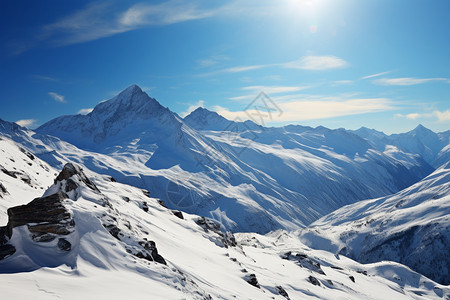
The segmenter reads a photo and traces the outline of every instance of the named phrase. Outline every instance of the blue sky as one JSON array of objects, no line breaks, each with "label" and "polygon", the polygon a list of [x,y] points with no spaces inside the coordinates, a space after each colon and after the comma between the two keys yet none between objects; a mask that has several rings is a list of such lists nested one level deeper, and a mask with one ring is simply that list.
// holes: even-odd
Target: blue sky
[{"label": "blue sky", "polygon": [[0,118],[33,128],[57,116],[87,112],[99,102],[111,97],[134,82],[171,110],[184,115],[199,105],[218,112],[228,118],[246,118],[244,111],[260,92],[264,91],[282,112],[266,120],[266,125],[280,126],[291,123],[305,125],[355,129],[364,126],[392,133],[409,131],[420,123],[435,131],[450,130],[450,124],[450,1],[386,0],[279,0],[275,1],[257,0],[217,1],[208,0],[142,1],[2,1],[0,12],[0,61],[1,103]]}]

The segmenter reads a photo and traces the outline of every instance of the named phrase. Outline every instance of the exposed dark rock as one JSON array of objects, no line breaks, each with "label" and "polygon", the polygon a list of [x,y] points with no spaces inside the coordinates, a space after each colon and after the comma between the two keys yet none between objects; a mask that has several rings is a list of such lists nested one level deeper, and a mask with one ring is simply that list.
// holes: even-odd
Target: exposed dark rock
[{"label": "exposed dark rock", "polygon": [[53,241],[56,237],[56,235],[49,233],[41,235],[32,235],[32,239],[37,242],[49,242]]},{"label": "exposed dark rock", "polygon": [[211,231],[217,234],[218,235],[220,240],[224,247],[228,247],[229,246],[233,247],[237,245],[236,239],[235,239],[234,235],[230,232],[225,232],[225,233],[221,231],[221,225],[208,218],[202,217],[200,217],[194,220],[196,224],[197,224],[201,227],[207,232]]},{"label": "exposed dark rock", "polygon": [[308,277],[308,281],[314,285],[319,286],[321,286],[320,281],[315,277],[311,275]]},{"label": "exposed dark rock", "polygon": [[166,207],[164,201],[160,200],[158,200],[158,202],[161,206]]},{"label": "exposed dark rock", "polygon": [[21,148],[19,148],[21,152],[23,152],[26,156],[32,160],[36,159],[35,158],[35,156],[28,151],[20,147]]},{"label": "exposed dark rock", "polygon": [[0,184],[0,198],[4,195],[9,194],[7,190],[1,182]]},{"label": "exposed dark rock", "polygon": [[6,245],[0,245],[0,260],[1,260],[15,253],[16,251],[15,247],[13,245],[9,244],[4,244]]},{"label": "exposed dark rock", "polygon": [[72,231],[74,224],[72,217],[68,210],[63,206],[62,201],[67,198],[68,198],[66,194],[60,192],[49,196],[35,199],[28,204],[14,207],[8,209],[8,216],[7,233],[8,237],[12,237],[12,228],[32,223],[34,224],[28,226],[30,231],[35,234],[40,235],[47,233],[51,233],[64,235],[68,234]]},{"label": "exposed dark rock", "polygon": [[293,255],[291,251],[290,251],[280,255],[281,258],[287,260],[296,261],[299,266],[303,267],[320,274],[325,275],[325,274],[321,267],[320,263],[309,257],[305,254],[299,253]]},{"label": "exposed dark rock", "polygon": [[0,165],[0,171],[1,171],[5,174],[11,177],[16,178],[17,178],[17,177],[14,172],[6,170],[3,166]]},{"label": "exposed dark rock", "polygon": [[255,274],[250,274],[246,277],[246,281],[250,284],[258,288],[260,288],[260,286],[257,279]]},{"label": "exposed dark rock", "polygon": [[150,192],[147,190],[142,189],[143,194],[148,197],[150,198]]},{"label": "exposed dark rock", "polygon": [[139,241],[139,245],[141,245],[142,246],[144,251],[140,251],[135,254],[137,257],[149,260],[150,261],[154,261],[165,265],[167,264],[164,258],[159,254],[154,241]]},{"label": "exposed dark rock", "polygon": [[349,276],[350,280],[353,282],[355,282],[355,280],[354,276]]},{"label": "exposed dark rock", "polygon": [[130,198],[126,196],[122,196],[122,199],[126,202],[130,202]]},{"label": "exposed dark rock", "polygon": [[108,178],[110,179],[109,180],[112,182],[117,182],[112,176]]},{"label": "exposed dark rock", "polygon": [[367,274],[367,271],[358,270],[357,273],[359,273],[367,276],[368,272]]},{"label": "exposed dark rock", "polygon": [[290,300],[290,298],[288,294],[284,288],[280,286],[276,286],[276,288],[279,294],[289,300]]},{"label": "exposed dark rock", "polygon": [[56,178],[54,182],[55,184],[64,180],[68,180],[70,178],[75,175],[77,175],[79,179],[91,189],[97,192],[100,192],[93,182],[91,182],[86,176],[82,170],[79,166],[71,163],[66,163],[68,164],[65,164],[62,170]]},{"label": "exposed dark rock", "polygon": [[117,239],[121,240],[120,239],[119,236],[120,230],[117,226],[113,224],[109,224],[107,225],[103,224],[104,227],[108,230],[111,235]]},{"label": "exposed dark rock", "polygon": [[172,210],[172,213],[176,216],[181,219],[184,219],[184,217],[181,211],[178,211]]},{"label": "exposed dark rock", "polygon": [[20,177],[21,180],[25,183],[29,185],[31,185],[31,177],[30,179],[29,175],[25,174],[21,174]]},{"label": "exposed dark rock", "polygon": [[149,210],[149,209],[148,205],[146,201],[145,200],[142,204],[142,209],[146,212],[150,211]]},{"label": "exposed dark rock", "polygon": [[67,179],[66,183],[65,192],[67,193],[78,188],[79,185],[73,180],[70,178],[68,179]]},{"label": "exposed dark rock", "polygon": [[71,243],[69,242],[64,238],[59,238],[58,241],[57,245],[60,250],[65,251],[70,251],[71,249]]}]

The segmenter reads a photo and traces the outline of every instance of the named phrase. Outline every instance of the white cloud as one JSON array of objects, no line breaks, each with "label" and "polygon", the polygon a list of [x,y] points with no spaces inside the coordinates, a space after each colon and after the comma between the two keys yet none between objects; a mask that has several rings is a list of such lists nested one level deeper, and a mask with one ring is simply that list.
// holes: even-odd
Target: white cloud
[{"label": "white cloud", "polygon": [[337,80],[339,81],[334,81],[333,80],[332,85],[336,86],[337,85],[350,85],[354,83],[354,81],[350,80]]},{"label": "white cloud", "polygon": [[[390,99],[382,98],[366,98],[348,99],[332,98],[324,97],[322,101],[320,96],[310,97],[306,96],[304,99],[294,99],[284,102],[276,103],[279,108],[282,112],[281,117],[278,113],[272,120],[266,120],[270,123],[277,124],[275,123],[294,122],[318,119],[323,119],[346,116],[386,111],[396,109],[393,103]],[[220,114],[226,118],[231,119],[239,118],[244,119],[249,119],[245,111],[240,111],[234,112],[216,105],[215,110]],[[251,109],[248,113],[252,115],[257,115],[265,111],[259,112]],[[272,100],[277,101],[277,98],[272,98]]]},{"label": "white cloud", "polygon": [[386,72],[382,72],[378,73],[365,76],[360,78],[361,79],[368,79],[381,76],[384,75],[385,75],[391,72],[392,71],[384,71]]},{"label": "white cloud", "polygon": [[19,120],[14,123],[18,124],[20,126],[24,127],[28,127],[28,128],[33,126],[38,121],[35,119],[22,119],[24,120]]},{"label": "white cloud", "polygon": [[224,70],[227,73],[236,73],[248,71],[263,68],[267,66],[268,65],[251,65],[249,66],[244,66],[234,67],[228,68]]},{"label": "white cloud", "polygon": [[437,110],[433,112],[437,118],[439,122],[443,122],[450,121],[450,110],[442,111],[437,111]]},{"label": "white cloud", "polygon": [[450,121],[450,110],[441,111],[437,110],[435,110],[431,113],[419,113],[399,114],[395,114],[395,117],[401,118],[405,118],[409,119],[414,120],[421,118],[436,118],[438,122],[443,122]]},{"label": "white cloud", "polygon": [[445,78],[414,78],[406,77],[404,78],[386,78],[378,79],[373,81],[374,84],[383,85],[407,86],[421,84],[433,81],[446,81],[449,79]]},{"label": "white cloud", "polygon": [[295,61],[289,62],[282,65],[286,68],[298,69],[309,70],[313,70],[317,71],[322,70],[326,70],[346,67],[349,64],[344,60],[335,56],[315,56],[311,55],[309,56],[305,56]]},{"label": "white cloud", "polygon": [[84,115],[88,114],[93,111],[93,108],[83,108],[85,109],[81,109],[76,113],[79,114]]},{"label": "white cloud", "polygon": [[64,96],[56,93],[54,92],[49,92],[48,95],[50,95],[55,101],[63,103],[64,103],[68,102],[66,101]]},{"label": "white cloud", "polygon": [[424,114],[414,113],[410,113],[405,115],[403,114],[397,114],[395,115],[396,117],[405,118],[413,120],[415,120],[419,118],[422,118],[427,116],[431,116],[431,114]]},{"label": "white cloud", "polygon": [[197,62],[200,67],[208,67],[216,65],[219,63],[230,59],[228,56],[224,55],[215,55],[210,57],[198,60]]},{"label": "white cloud", "polygon": [[204,102],[203,100],[199,100],[198,102],[194,104],[190,104],[186,111],[180,113],[180,116],[183,118],[190,114],[192,112],[199,107],[203,107],[204,106]]},{"label": "white cloud", "polygon": [[272,94],[277,94],[282,93],[293,92],[303,90],[309,88],[308,86],[263,86],[259,85],[257,86],[247,86],[240,89],[244,90],[248,90],[253,91],[256,93],[263,92],[269,95]]}]

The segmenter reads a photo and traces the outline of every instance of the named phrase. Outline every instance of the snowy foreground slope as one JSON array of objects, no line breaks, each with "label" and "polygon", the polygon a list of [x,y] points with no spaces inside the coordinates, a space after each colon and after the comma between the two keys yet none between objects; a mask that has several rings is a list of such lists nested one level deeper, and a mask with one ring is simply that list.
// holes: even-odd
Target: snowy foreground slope
[{"label": "snowy foreground slope", "polygon": [[[194,215],[172,211],[164,207],[158,199],[149,198],[147,191],[112,181],[110,177],[96,174],[72,164],[66,164],[51,186],[43,195],[27,205],[9,207],[8,222],[0,231],[6,236],[0,239],[0,254],[7,248],[11,252],[0,261],[1,294],[3,299],[93,299],[121,299],[128,298],[161,299],[419,299],[444,299],[450,297],[450,290],[397,263],[385,262],[363,265],[342,256],[337,256],[325,251],[313,250],[299,242],[298,238],[283,231],[274,232],[265,236],[253,233],[230,234],[220,231],[218,225],[207,219]],[[5,188],[12,190],[13,182],[5,182]]]},{"label": "snowy foreground slope", "polygon": [[376,199],[363,201],[343,207],[311,224],[308,228],[300,231],[300,239],[306,244],[317,249],[321,249],[345,255],[363,263],[367,263],[385,260],[396,261],[406,265],[426,276],[444,284],[450,285],[450,163],[447,163],[421,181],[404,190],[393,195]]},{"label": "snowy foreground slope", "polygon": [[357,201],[392,194],[418,181],[434,170],[419,153],[404,151],[392,145],[383,149],[376,147],[368,140],[343,129],[333,130],[322,127],[314,128],[298,126],[287,126],[279,128],[267,128],[251,122],[233,122],[205,109],[199,109],[183,119],[151,98],[134,84],[112,99],[99,103],[90,114],[59,117],[43,125],[34,132],[7,122],[1,122],[0,130],[3,134],[24,145],[39,157],[60,170],[65,162],[74,161],[98,173],[113,176],[117,181],[150,190],[154,196],[163,200],[168,207],[210,217],[222,223],[228,230],[264,233],[278,229],[292,230],[307,225],[334,210]]}]

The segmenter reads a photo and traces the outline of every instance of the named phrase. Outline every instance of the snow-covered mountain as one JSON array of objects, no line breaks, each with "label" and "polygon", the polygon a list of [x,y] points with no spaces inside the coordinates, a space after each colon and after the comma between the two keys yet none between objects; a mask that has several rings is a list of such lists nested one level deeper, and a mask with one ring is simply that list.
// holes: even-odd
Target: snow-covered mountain
[{"label": "snow-covered mountain", "polygon": [[367,140],[376,148],[382,151],[388,146],[394,146],[404,152],[418,154],[431,165],[436,168],[440,166],[447,161],[450,157],[448,154],[443,158],[442,150],[449,145],[450,131],[435,133],[422,125],[418,125],[416,128],[406,133],[387,135],[381,132],[363,127],[353,132]]},{"label": "snow-covered mountain", "polygon": [[[110,299],[137,298],[166,299],[359,299],[441,299],[450,297],[450,289],[434,282],[402,265],[389,262],[362,265],[345,257],[311,249],[304,245],[294,236],[284,231],[277,231],[265,236],[253,233],[232,234],[221,231],[220,226],[209,219],[165,208],[158,199],[148,197],[147,191],[112,181],[110,177],[97,174],[69,162],[55,178],[54,183],[44,194],[25,205],[9,207],[7,225],[0,228],[0,279],[2,283],[2,297],[6,299],[50,299],[54,298],[71,299],[89,298]],[[5,187],[9,190],[14,183],[6,182]],[[0,157],[3,164],[7,158]],[[6,146],[0,142],[0,149]],[[46,178],[47,174],[38,174]]]},{"label": "snow-covered mountain", "polygon": [[376,199],[363,201],[343,207],[324,217],[315,222],[300,232],[300,237],[303,242],[311,247],[345,255],[363,263],[368,263],[388,260],[402,263],[442,284],[450,284],[450,258],[449,254],[450,244],[450,162],[446,164],[421,181],[404,190],[393,195]]},{"label": "snow-covered mountain", "polygon": [[60,168],[66,162],[71,161],[81,164],[98,173],[110,175],[118,181],[150,190],[154,196],[163,200],[168,207],[211,217],[233,231],[250,231],[262,233],[282,228],[293,229],[304,226],[342,206],[361,200],[387,195],[398,191],[418,181],[434,170],[418,154],[404,151],[393,146],[378,149],[365,139],[344,129],[332,130],[322,127],[289,126],[278,128],[266,128],[249,121],[237,122],[227,120],[215,113],[204,109],[198,109],[183,119],[151,98],[134,84],[112,99],[98,104],[90,114],[60,117],[45,124],[34,132],[5,122],[0,131],[14,140],[23,144],[52,166]]}]

